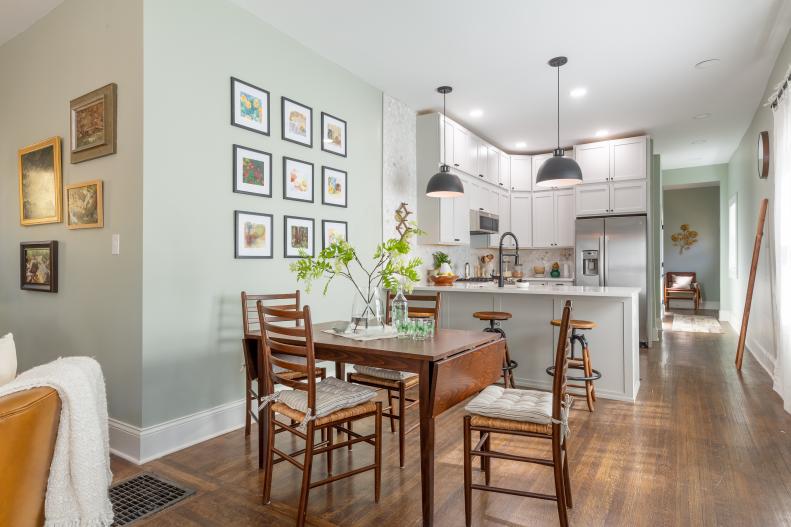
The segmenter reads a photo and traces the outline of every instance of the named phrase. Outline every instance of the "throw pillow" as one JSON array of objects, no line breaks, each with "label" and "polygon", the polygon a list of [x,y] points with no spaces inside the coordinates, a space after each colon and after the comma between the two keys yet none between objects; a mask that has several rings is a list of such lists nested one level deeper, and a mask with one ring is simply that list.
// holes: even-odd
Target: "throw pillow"
[{"label": "throw pillow", "polygon": [[691,289],[692,279],[694,279],[690,276],[675,276],[671,285],[671,288],[676,289]]},{"label": "throw pillow", "polygon": [[8,333],[8,334],[0,338],[0,385],[6,384],[16,377],[17,367],[17,360],[15,346],[12,333]]}]

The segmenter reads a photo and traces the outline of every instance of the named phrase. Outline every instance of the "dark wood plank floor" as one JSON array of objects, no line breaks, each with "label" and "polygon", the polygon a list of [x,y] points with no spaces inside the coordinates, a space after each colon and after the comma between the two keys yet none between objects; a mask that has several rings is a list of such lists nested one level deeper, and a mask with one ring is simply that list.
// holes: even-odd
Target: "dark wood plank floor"
[{"label": "dark wood plank floor", "polygon": [[[664,341],[641,353],[642,384],[636,404],[601,400],[594,415],[580,408],[572,411],[570,446],[571,476],[574,504],[569,520],[576,526],[791,526],[791,416],[784,413],[779,397],[772,391],[770,378],[748,353],[741,375],[733,367],[736,337],[730,330],[724,334],[664,333]],[[255,434],[246,440],[241,429],[139,467],[114,457],[112,465],[116,480],[126,478],[142,470],[150,470],[199,489],[196,495],[140,524],[155,526],[293,526],[299,489],[298,470],[283,462],[275,467],[272,506],[261,505],[262,476],[257,468]],[[308,522],[316,526],[411,526],[420,524],[419,434],[409,435],[407,467],[398,469],[397,436],[388,432],[385,438],[382,498],[378,505],[373,503],[373,476],[371,472],[313,490],[309,501]],[[463,526],[462,405],[443,415],[437,426],[435,525]],[[557,524],[555,503],[475,491],[473,507],[474,526],[552,526]],[[551,469],[493,460],[493,484],[552,492]],[[367,445],[335,455],[337,468],[368,464],[373,454]],[[525,455],[550,455],[545,445],[535,447],[521,440],[495,440],[494,447]],[[324,461],[313,463],[317,478],[325,471]]]}]

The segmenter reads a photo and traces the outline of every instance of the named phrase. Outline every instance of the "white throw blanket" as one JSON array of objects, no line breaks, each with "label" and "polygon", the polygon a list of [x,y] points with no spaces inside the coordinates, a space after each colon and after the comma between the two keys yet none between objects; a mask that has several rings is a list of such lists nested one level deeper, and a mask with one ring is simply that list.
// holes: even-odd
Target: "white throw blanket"
[{"label": "white throw blanket", "polygon": [[48,481],[45,503],[45,527],[104,527],[112,524],[113,514],[108,491],[112,478],[109,461],[109,444],[108,419],[104,378],[99,364],[93,359],[86,357],[67,357],[25,371],[9,383],[0,387],[0,396],[36,387],[49,386],[57,390],[61,400],[61,414]]}]

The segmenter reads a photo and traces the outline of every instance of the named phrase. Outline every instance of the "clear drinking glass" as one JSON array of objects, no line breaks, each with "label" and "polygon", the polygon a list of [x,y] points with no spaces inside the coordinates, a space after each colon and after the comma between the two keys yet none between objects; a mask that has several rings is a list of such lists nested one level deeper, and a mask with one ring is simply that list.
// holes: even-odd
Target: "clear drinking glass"
[{"label": "clear drinking glass", "polygon": [[421,341],[426,339],[426,327],[424,323],[424,319],[409,319],[413,325],[413,339],[416,340]]},{"label": "clear drinking glass", "polygon": [[435,330],[435,320],[432,318],[428,318],[423,321],[425,327],[426,337],[428,339],[432,338],[434,334]]}]

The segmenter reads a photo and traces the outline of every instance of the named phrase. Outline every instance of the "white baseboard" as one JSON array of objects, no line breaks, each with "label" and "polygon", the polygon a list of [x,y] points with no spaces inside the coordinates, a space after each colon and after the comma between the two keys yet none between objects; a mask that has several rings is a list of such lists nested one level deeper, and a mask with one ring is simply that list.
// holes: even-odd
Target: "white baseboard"
[{"label": "white baseboard", "polygon": [[[673,299],[671,305],[671,313],[673,309],[694,309],[694,302],[691,300],[683,300]],[[709,310],[719,310],[720,306],[720,301],[702,301],[700,305],[700,309]]]},{"label": "white baseboard", "polygon": [[745,347],[768,374],[774,383],[775,360],[777,360],[756,340],[748,336],[745,343]]},{"label": "white baseboard", "polygon": [[[548,391],[552,391],[552,383],[551,379],[546,381],[542,380],[540,381],[516,377],[515,380],[517,387]],[[595,397],[606,399],[622,401],[633,403],[636,400],[623,393],[609,391],[596,386]],[[575,399],[584,399],[584,394],[582,395],[575,395]]]}]

